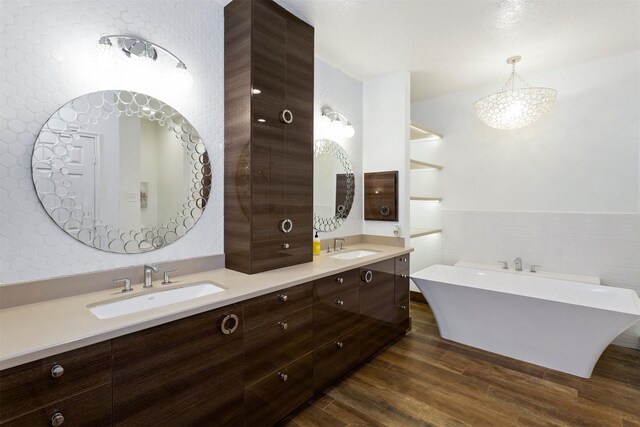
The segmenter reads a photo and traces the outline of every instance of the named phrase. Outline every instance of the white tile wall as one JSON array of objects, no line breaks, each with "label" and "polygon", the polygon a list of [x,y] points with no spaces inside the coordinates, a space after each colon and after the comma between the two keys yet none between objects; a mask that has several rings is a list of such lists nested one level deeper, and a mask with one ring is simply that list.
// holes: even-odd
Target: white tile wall
[{"label": "white tile wall", "polygon": [[[134,265],[150,262],[218,254],[223,252],[222,178],[223,167],[223,8],[217,3],[202,1],[139,0],[135,1],[115,0],[40,1],[2,0],[0,23],[0,148],[0,283],[11,283]],[[186,63],[194,78],[194,85],[188,92],[176,94],[164,87],[131,87],[130,82],[123,79],[119,86],[109,88],[136,90],[147,93],[167,102],[182,112],[198,130],[210,154],[213,168],[214,190],[206,210],[192,232],[170,246],[147,254],[127,255],[107,253],[82,245],[56,227],[42,208],[35,194],[31,178],[31,152],[36,137],[47,118],[64,103],[84,93],[105,89],[105,81],[91,72],[92,47],[101,35],[106,33],[131,33],[153,41],[171,50]]]},{"label": "white tile wall", "polygon": [[[631,288],[640,294],[640,214],[573,213],[454,210],[443,210],[442,261],[446,264],[452,264],[459,260],[474,261],[496,265],[498,260],[512,260],[516,257],[522,257],[526,268],[531,264],[542,265],[544,270],[566,273],[599,276],[604,285]],[[640,324],[636,324],[619,337],[616,343],[637,349],[640,345]]]}]

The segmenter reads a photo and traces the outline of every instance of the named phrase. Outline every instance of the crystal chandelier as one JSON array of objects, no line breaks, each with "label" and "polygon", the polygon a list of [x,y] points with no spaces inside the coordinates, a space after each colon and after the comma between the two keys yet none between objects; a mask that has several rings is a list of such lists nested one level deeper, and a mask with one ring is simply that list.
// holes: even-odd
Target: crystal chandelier
[{"label": "crystal chandelier", "polygon": [[[512,65],[511,74],[501,92],[496,93],[482,98],[475,103],[476,112],[479,118],[490,127],[501,129],[515,129],[527,126],[542,118],[551,108],[556,98],[557,91],[553,89],[540,87],[533,87],[520,76],[515,70],[515,64],[521,60],[521,56],[514,56],[507,59],[507,63]],[[516,77],[525,86],[521,88],[515,88]]]}]

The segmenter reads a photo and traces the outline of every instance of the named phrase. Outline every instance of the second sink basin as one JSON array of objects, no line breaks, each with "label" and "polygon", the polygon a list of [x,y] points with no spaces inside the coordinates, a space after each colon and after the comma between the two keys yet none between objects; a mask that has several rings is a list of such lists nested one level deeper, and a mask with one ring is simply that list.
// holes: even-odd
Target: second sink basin
[{"label": "second sink basin", "polygon": [[330,258],[340,259],[345,260],[351,260],[372,255],[377,253],[380,251],[361,249],[359,250],[355,250],[338,253],[330,256]]},{"label": "second sink basin", "polygon": [[131,297],[110,302],[100,303],[88,306],[89,310],[99,319],[108,319],[147,310],[189,300],[224,291],[224,288],[210,283],[194,283],[196,284],[182,286],[182,287],[146,293],[142,295]]}]

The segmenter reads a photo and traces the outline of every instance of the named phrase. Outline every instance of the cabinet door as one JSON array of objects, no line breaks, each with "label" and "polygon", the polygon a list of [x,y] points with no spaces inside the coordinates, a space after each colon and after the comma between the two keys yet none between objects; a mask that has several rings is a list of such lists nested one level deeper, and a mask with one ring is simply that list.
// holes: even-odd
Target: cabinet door
[{"label": "cabinet door", "polygon": [[[113,390],[114,424],[119,425],[241,425],[243,417],[243,353],[242,306],[235,305],[197,315],[114,339],[113,344]],[[227,336],[221,332],[221,320],[228,314],[238,315],[238,328]]]},{"label": "cabinet door", "polygon": [[[394,259],[390,259],[361,268],[360,305],[361,318],[360,328],[361,360],[365,360],[388,344],[394,337],[395,320],[396,316],[394,288]],[[371,281],[367,283],[367,273],[371,272]]]}]

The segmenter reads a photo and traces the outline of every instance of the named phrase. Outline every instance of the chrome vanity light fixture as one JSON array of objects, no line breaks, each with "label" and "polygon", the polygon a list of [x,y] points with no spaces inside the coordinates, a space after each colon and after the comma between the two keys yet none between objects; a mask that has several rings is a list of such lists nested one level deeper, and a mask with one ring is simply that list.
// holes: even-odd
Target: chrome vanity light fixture
[{"label": "chrome vanity light fixture", "polygon": [[[515,64],[521,60],[521,56],[512,56],[505,61],[512,66],[511,74],[501,92],[496,93],[482,98],[475,103],[476,112],[479,118],[489,126],[498,129],[515,129],[527,126],[542,118],[551,108],[556,98],[557,90],[541,87],[533,87],[520,76],[515,70]],[[516,78],[522,83],[523,87],[515,88]]]},{"label": "chrome vanity light fixture", "polygon": [[162,52],[177,62],[171,78],[176,80],[183,85],[187,87],[191,86],[193,82],[193,78],[183,61],[167,49],[159,45],[138,37],[129,35],[103,35],[98,42],[98,51],[108,57],[115,58],[116,52],[120,51],[127,57],[139,61],[138,63],[147,68],[151,74],[161,72],[157,69],[153,69],[154,63],[158,58],[158,51]]},{"label": "chrome vanity light fixture", "polygon": [[350,138],[355,135],[355,129],[347,118],[343,114],[328,107],[322,107],[321,123],[333,134],[330,136],[339,137]]}]

